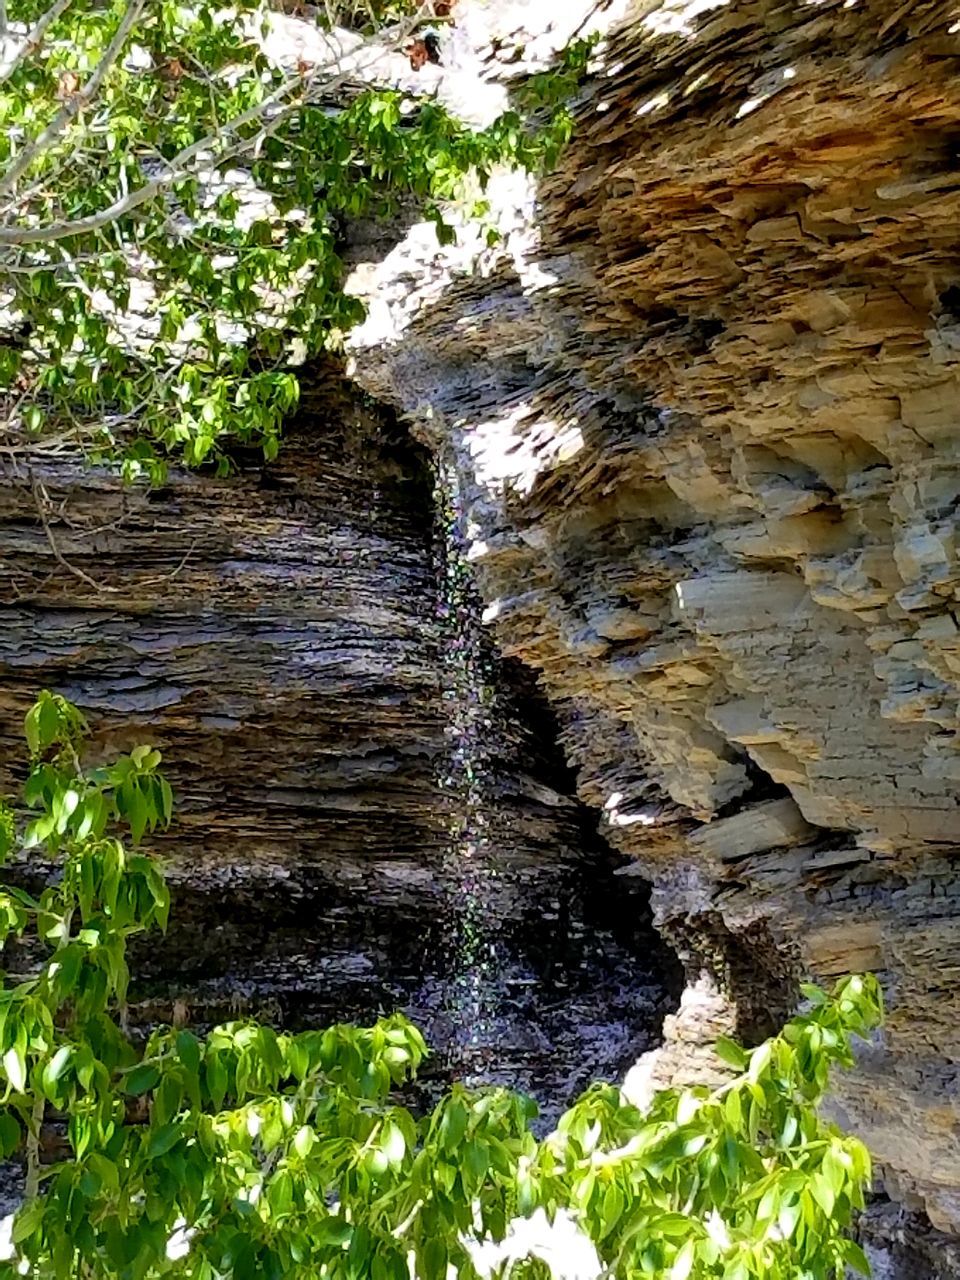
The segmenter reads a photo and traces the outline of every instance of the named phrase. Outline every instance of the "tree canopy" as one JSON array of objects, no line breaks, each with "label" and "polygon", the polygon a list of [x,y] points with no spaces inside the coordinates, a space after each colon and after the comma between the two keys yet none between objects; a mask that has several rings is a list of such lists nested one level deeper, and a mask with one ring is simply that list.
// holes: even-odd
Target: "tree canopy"
[{"label": "tree canopy", "polygon": [[192,465],[225,459],[221,446],[229,439],[256,443],[272,458],[282,420],[297,402],[298,384],[290,363],[336,347],[363,309],[347,292],[338,248],[345,218],[388,215],[411,200],[435,220],[441,240],[453,235],[443,216],[444,202],[467,198],[482,217],[482,190],[496,165],[548,166],[569,134],[568,100],[586,63],[587,43],[568,48],[555,71],[531,78],[515,106],[481,129],[457,120],[434,95],[395,87],[390,69],[407,49],[411,66],[423,65],[424,31],[436,50],[452,7],[437,0],[324,0],[310,56],[291,61],[270,54],[269,36],[279,18],[262,0],[52,0],[20,0],[9,16],[2,0],[0,20],[0,442],[9,449],[66,442],[100,458],[120,459],[128,476],[159,473],[170,450]]},{"label": "tree canopy", "polygon": [[[50,856],[60,870],[37,898],[8,882],[0,895],[1,936],[33,961],[32,971],[0,992],[0,1155],[26,1159],[26,1197],[0,1247],[0,1277],[29,1276],[67,1280],[149,1280],[167,1276],[206,1280],[291,1280],[306,1276],[348,1280],[439,1280],[476,1275],[474,1242],[502,1239],[511,1222],[536,1212],[570,1214],[595,1247],[607,1277],[667,1280],[825,1280],[868,1265],[848,1231],[871,1174],[863,1144],[824,1121],[819,1110],[832,1066],[853,1064],[851,1037],[869,1035],[881,1016],[879,991],[872,977],[849,977],[830,994],[806,987],[807,1008],[776,1037],[749,1051],[728,1040],[717,1046],[731,1073],[722,1087],[663,1091],[641,1112],[612,1084],[595,1084],[562,1118],[556,1131],[539,1142],[530,1130],[535,1104],[505,1089],[453,1087],[427,1115],[403,1107],[395,1090],[414,1074],[428,1052],[419,1031],[398,1014],[367,1028],[340,1026],[291,1034],[249,1021],[231,1022],[200,1038],[187,1028],[154,1027],[144,1042],[126,1031],[127,939],[136,931],[165,927],[170,901],[162,870],[141,844],[172,819],[173,797],[156,750],[144,746],[95,768],[84,765],[84,719],[65,699],[45,692],[25,718],[30,767],[20,804],[1,812],[0,853]],[[66,1151],[48,1150],[50,1126],[65,1124]]]}]

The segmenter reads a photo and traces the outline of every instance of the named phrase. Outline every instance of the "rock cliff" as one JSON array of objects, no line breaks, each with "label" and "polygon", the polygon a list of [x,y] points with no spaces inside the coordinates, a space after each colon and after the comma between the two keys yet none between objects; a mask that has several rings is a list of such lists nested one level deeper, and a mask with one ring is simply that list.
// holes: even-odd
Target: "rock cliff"
[{"label": "rock cliff", "polygon": [[[616,858],[580,801],[556,745],[556,727],[522,666],[499,660],[483,630],[459,549],[458,514],[447,497],[437,512],[434,474],[425,450],[328,368],[308,376],[302,406],[276,465],[238,453],[228,479],[173,470],[164,490],[129,487],[60,446],[8,457],[0,486],[0,792],[11,788],[23,757],[22,715],[40,687],[53,688],[76,701],[91,720],[93,753],[105,756],[147,740],[161,748],[177,799],[176,823],[155,846],[169,864],[174,904],[169,933],[136,946],[131,1015],[139,1024],[185,1019],[197,1028],[247,1012],[291,1027],[372,1018],[400,1007],[416,1018],[440,1053],[432,1075],[511,1080],[535,1093],[552,1116],[598,1073],[615,1074],[658,1039],[660,1023],[676,994],[672,957],[651,928],[648,887],[614,895]],[[51,872],[33,853],[14,873],[34,884]]]},{"label": "rock cliff", "polygon": [[[890,1198],[942,1232],[960,1231],[960,1000],[960,874],[960,782],[957,509],[960,498],[960,166],[960,14],[941,0],[661,0],[594,14],[605,35],[577,108],[577,133],[557,172],[535,185],[504,177],[491,193],[504,240],[492,250],[464,227],[458,247],[441,251],[418,226],[379,260],[358,237],[354,286],[371,304],[368,323],[354,338],[355,377],[414,421],[422,437],[453,460],[467,499],[473,565],[501,648],[540,673],[585,801],[605,813],[607,834],[654,883],[659,922],[697,972],[712,972],[747,1032],[792,1000],[794,979],[869,968],[882,974],[890,1001],[887,1029],[842,1087],[837,1110],[873,1147]],[[955,1251],[916,1220],[883,1211],[874,1242],[916,1234],[880,1259],[890,1275],[953,1274]],[[524,55],[546,23],[544,5],[500,5],[499,57]]]}]

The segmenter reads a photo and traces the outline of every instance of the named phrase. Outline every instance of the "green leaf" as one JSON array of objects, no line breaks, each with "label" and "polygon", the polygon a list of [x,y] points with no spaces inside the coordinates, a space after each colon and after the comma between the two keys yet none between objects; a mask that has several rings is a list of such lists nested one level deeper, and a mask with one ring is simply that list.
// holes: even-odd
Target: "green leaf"
[{"label": "green leaf", "polygon": [[0,1154],[5,1158],[9,1158],[17,1149],[21,1141],[22,1133],[20,1125],[12,1112],[6,1110],[0,1113]]},{"label": "green leaf", "polygon": [[278,1217],[287,1214],[293,1206],[293,1182],[289,1170],[283,1169],[276,1174],[270,1182],[267,1189],[267,1200],[274,1215]]},{"label": "green leaf", "polygon": [[819,1204],[825,1215],[830,1216],[833,1212],[836,1197],[833,1188],[829,1179],[820,1172],[811,1178],[809,1185],[810,1191],[815,1201]]},{"label": "green leaf", "polygon": [[154,1064],[142,1063],[133,1069],[125,1078],[125,1091],[132,1096],[140,1096],[154,1088],[160,1080],[160,1072]]},{"label": "green leaf", "polygon": [[474,1138],[466,1143],[463,1154],[464,1164],[475,1180],[480,1181],[486,1176],[489,1164],[488,1146]]},{"label": "green leaf", "polygon": [[169,1152],[182,1136],[182,1125],[176,1122],[171,1122],[150,1133],[146,1153],[148,1159],[155,1160]]},{"label": "green leaf", "polygon": [[51,1060],[44,1067],[41,1078],[44,1092],[51,1102],[57,1102],[56,1084],[67,1067],[73,1054],[73,1046],[65,1045],[59,1048]]},{"label": "green leaf", "polygon": [[340,1216],[330,1215],[320,1219],[318,1224],[312,1229],[316,1242],[320,1246],[330,1246],[336,1248],[341,1248],[349,1244],[352,1238],[353,1230],[351,1224],[345,1221]]},{"label": "green leaf", "polygon": [[454,1101],[447,1106],[440,1130],[440,1137],[443,1148],[448,1154],[456,1151],[465,1134],[468,1116],[466,1110],[461,1103]]},{"label": "green leaf", "polygon": [[772,1041],[767,1041],[751,1051],[749,1057],[748,1078],[755,1083],[765,1071],[770,1064],[773,1051]]},{"label": "green leaf", "polygon": [[15,1092],[23,1092],[26,1082],[26,1074],[25,1059],[23,1051],[11,1046],[3,1055],[2,1062],[4,1072],[11,1086]]},{"label": "green leaf", "polygon": [[315,1142],[315,1136],[313,1130],[306,1126],[301,1126],[295,1135],[293,1141],[293,1147],[298,1156],[304,1158],[308,1156]]},{"label": "green leaf", "polygon": [[447,1280],[449,1263],[447,1245],[445,1241],[437,1237],[433,1237],[425,1242],[421,1250],[420,1255],[423,1272],[422,1280]]},{"label": "green leaf", "polygon": [[624,1196],[615,1182],[610,1182],[606,1188],[603,1198],[600,1219],[601,1226],[600,1239],[605,1239],[617,1226],[624,1208]]},{"label": "green leaf", "polygon": [[687,1237],[693,1229],[692,1221],[686,1214],[674,1213],[667,1213],[653,1219],[650,1224],[650,1231],[660,1236],[671,1237]]},{"label": "green leaf", "polygon": [[40,753],[41,745],[40,716],[40,708],[39,703],[35,703],[26,714],[24,722],[25,735],[31,755],[35,756]]},{"label": "green leaf", "polygon": [[825,1004],[828,998],[826,994],[820,987],[809,983],[803,982],[798,985],[802,995],[816,1007],[819,1007]]},{"label": "green leaf", "polygon": [[172,819],[174,805],[172,788],[166,778],[160,778],[161,802],[161,813],[164,824],[168,825]]},{"label": "green leaf", "polygon": [[403,1134],[398,1126],[389,1120],[384,1126],[381,1138],[381,1148],[390,1164],[398,1167],[403,1160],[406,1149],[406,1143]]},{"label": "green leaf", "polygon": [[208,1053],[205,1063],[205,1078],[206,1086],[215,1107],[219,1110],[222,1106],[225,1098],[228,1082],[227,1070],[219,1053]]},{"label": "green leaf", "polygon": [[748,1062],[748,1056],[742,1047],[733,1040],[724,1036],[720,1036],[714,1046],[717,1056],[723,1061],[734,1067],[738,1072],[746,1069]]},{"label": "green leaf", "polygon": [[16,1213],[11,1234],[12,1241],[18,1245],[33,1235],[42,1225],[47,1204],[46,1198],[39,1198],[25,1205]]},{"label": "green leaf", "polygon": [[851,1240],[843,1238],[840,1245],[841,1252],[844,1262],[859,1274],[865,1277],[870,1277],[872,1273],[869,1262],[861,1247]]},{"label": "green leaf", "polygon": [[386,1172],[389,1166],[389,1162],[387,1156],[381,1149],[377,1148],[367,1152],[364,1158],[364,1168],[375,1177],[380,1177]]},{"label": "green leaf", "polygon": [[778,1228],[784,1240],[790,1240],[802,1215],[802,1211],[799,1199],[793,1203],[781,1202],[778,1217]]},{"label": "green leaf", "polygon": [[152,1113],[152,1118],[155,1124],[164,1126],[171,1122],[180,1110],[183,1103],[183,1086],[178,1074],[170,1072],[165,1074],[155,1092]]},{"label": "green leaf", "polygon": [[38,702],[38,714],[37,721],[39,732],[39,746],[42,750],[53,744],[59,737],[61,729],[61,714],[55,698],[47,693],[43,693]]},{"label": "green leaf", "polygon": [[687,1280],[693,1269],[696,1257],[696,1243],[695,1239],[689,1239],[681,1248],[672,1265],[669,1274],[669,1280]]},{"label": "green leaf", "polygon": [[180,1060],[189,1072],[195,1076],[199,1074],[201,1057],[200,1044],[196,1036],[187,1030],[180,1030],[176,1038],[177,1052]]}]

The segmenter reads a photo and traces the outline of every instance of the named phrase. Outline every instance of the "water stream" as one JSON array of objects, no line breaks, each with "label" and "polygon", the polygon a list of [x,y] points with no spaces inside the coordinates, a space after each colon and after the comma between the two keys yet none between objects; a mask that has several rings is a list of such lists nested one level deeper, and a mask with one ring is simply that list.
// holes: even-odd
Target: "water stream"
[{"label": "water stream", "polygon": [[444,730],[447,746],[437,781],[450,800],[449,842],[439,874],[448,906],[448,932],[441,942],[448,981],[443,1003],[457,1031],[457,1045],[465,1060],[481,1052],[495,1030],[498,1013],[498,978],[504,962],[498,894],[501,870],[489,824],[492,745],[495,741],[496,675],[492,652],[479,632],[476,594],[463,553],[463,513],[455,473],[439,463],[434,496],[437,531],[437,612],[441,635],[440,672],[442,705],[449,715]]},{"label": "water stream", "polygon": [[[463,518],[454,478],[439,471],[434,482],[435,532],[424,534],[424,554],[433,557],[435,594],[424,614],[422,664],[434,675],[440,709],[418,708],[418,724],[431,715],[436,726],[426,785],[436,820],[432,843],[395,857],[363,855],[368,800],[358,817],[318,817],[314,842],[284,864],[238,861],[198,872],[193,864],[175,867],[174,910],[168,938],[138,947],[134,958],[136,1017],[145,1024],[169,1020],[176,1001],[186,1005],[194,1028],[247,1013],[293,1028],[341,1020],[366,1021],[400,1008],[421,1026],[436,1052],[425,1075],[425,1100],[452,1079],[510,1084],[538,1098],[547,1124],[594,1078],[619,1078],[640,1053],[658,1043],[663,1014],[675,1006],[680,986],[676,963],[652,927],[645,885],[613,876],[622,861],[598,834],[597,816],[576,800],[574,779],[557,745],[557,727],[531,672],[498,653],[481,621],[481,606],[464,555]],[[348,849],[355,830],[357,855],[350,861],[328,858],[328,822],[336,822],[337,849]]]},{"label": "water stream", "polygon": [[[455,472],[439,463],[435,488],[440,675],[447,744],[437,780],[449,806],[448,842],[437,874],[440,893],[437,966],[415,994],[412,1010],[439,1038],[451,1070],[469,1083],[502,1082],[535,1095],[548,1122],[594,1077],[616,1078],[657,1039],[663,1014],[671,1005],[680,977],[651,926],[645,888],[612,878],[620,862],[597,834],[595,818],[574,800],[575,781],[557,748],[557,728],[530,672],[500,657],[481,621],[482,607],[466,557],[465,514]],[[537,812],[537,835],[530,839],[530,812]]]}]

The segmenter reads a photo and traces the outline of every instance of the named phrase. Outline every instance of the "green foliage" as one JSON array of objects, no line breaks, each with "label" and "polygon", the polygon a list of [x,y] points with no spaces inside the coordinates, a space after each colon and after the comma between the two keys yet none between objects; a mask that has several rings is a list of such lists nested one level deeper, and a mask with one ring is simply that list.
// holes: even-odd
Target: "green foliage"
[{"label": "green foliage", "polygon": [[[594,1085],[562,1119],[556,1132],[539,1143],[529,1129],[536,1107],[508,1090],[453,1088],[430,1114],[418,1118],[397,1102],[396,1087],[414,1076],[427,1051],[419,1032],[399,1014],[365,1029],[343,1026],[288,1035],[251,1022],[230,1022],[201,1039],[186,1029],[159,1027],[139,1046],[123,1030],[127,939],[136,931],[166,924],[170,899],[155,860],[127,846],[170,823],[173,800],[156,751],[142,745],[113,763],[86,770],[81,764],[85,721],[66,700],[45,692],[25,718],[31,768],[23,796],[28,818],[15,841],[10,809],[0,823],[8,847],[43,845],[62,862],[62,876],[37,898],[10,886],[0,894],[3,938],[25,940],[41,953],[33,976],[0,993],[0,1154],[27,1153],[27,1196],[15,1219],[0,1278],[26,1275],[57,1280],[252,1279],[435,1280],[476,1275],[469,1248],[472,1238],[502,1240],[512,1219],[571,1210],[598,1250],[608,1276],[680,1280],[826,1280],[867,1264],[846,1233],[871,1173],[864,1146],[823,1121],[817,1111],[833,1064],[852,1065],[851,1036],[871,1033],[882,1008],[875,979],[857,976],[839,983],[831,996],[807,987],[809,1008],[774,1039],[749,1052],[726,1040],[719,1052],[737,1073],[721,1088],[660,1092],[645,1113],[626,1103],[616,1086]],[[56,1164],[40,1163],[46,1122],[64,1117],[70,1152]],[[543,1275],[541,1262],[520,1267]]]},{"label": "green foliage", "polygon": [[616,1276],[715,1277],[738,1280],[762,1276],[770,1280],[809,1280],[841,1275],[860,1260],[860,1250],[845,1236],[870,1178],[870,1157],[860,1141],[823,1122],[816,1109],[827,1087],[831,1064],[853,1066],[850,1035],[867,1036],[879,1022],[881,1003],[875,978],[856,976],[839,983],[831,999],[815,987],[807,987],[813,1008],[790,1022],[779,1036],[748,1052],[725,1040],[719,1054],[739,1073],[724,1087],[662,1091],[645,1114],[625,1105],[617,1088],[597,1085],[562,1118],[557,1135],[545,1142],[528,1196],[534,1201],[562,1196],[577,1207],[611,1272]]},{"label": "green foliage", "polygon": [[[466,180],[483,188],[495,165],[535,167],[553,163],[571,128],[565,104],[585,66],[587,44],[571,47],[556,73],[534,77],[523,113],[509,111],[484,130],[471,130],[431,99],[415,99],[344,74],[333,55],[328,65],[285,71],[264,57],[260,35],[269,16],[264,0],[199,1],[186,7],[171,0],[22,0],[14,15],[32,31],[20,55],[0,64],[0,303],[29,336],[25,343],[0,343],[0,392],[6,389],[6,445],[65,435],[101,458],[120,458],[126,475],[162,477],[164,455],[174,450],[190,465],[226,460],[221,448],[228,438],[254,442],[275,457],[282,420],[298,402],[298,379],[287,369],[294,340],[307,356],[330,349],[363,314],[360,302],[345,293],[336,242],[344,218],[386,215],[411,197],[425,205],[443,243],[453,237],[440,208],[463,194]],[[395,48],[415,29],[424,6],[411,0],[327,6],[369,31],[385,21]]]}]

